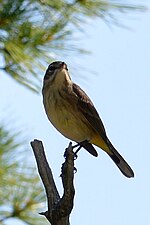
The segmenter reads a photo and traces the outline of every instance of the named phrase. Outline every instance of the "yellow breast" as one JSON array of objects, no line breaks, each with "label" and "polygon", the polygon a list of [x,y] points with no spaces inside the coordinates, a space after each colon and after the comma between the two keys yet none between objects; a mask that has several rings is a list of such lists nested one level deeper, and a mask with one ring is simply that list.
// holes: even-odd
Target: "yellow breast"
[{"label": "yellow breast", "polygon": [[55,128],[62,134],[66,137],[74,141],[79,142],[86,140],[90,140],[92,135],[92,132],[87,125],[87,121],[86,120],[79,110],[78,110],[76,105],[71,102],[70,103],[68,97],[67,99],[62,97],[58,91],[57,93],[44,96],[44,104],[46,113],[49,119]]}]

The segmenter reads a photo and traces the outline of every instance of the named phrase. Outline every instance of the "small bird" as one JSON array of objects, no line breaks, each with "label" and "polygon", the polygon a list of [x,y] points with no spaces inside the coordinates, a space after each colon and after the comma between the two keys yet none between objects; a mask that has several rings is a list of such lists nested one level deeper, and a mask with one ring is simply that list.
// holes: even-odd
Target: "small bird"
[{"label": "small bird", "polygon": [[71,80],[66,63],[61,61],[55,61],[50,64],[47,69],[44,77],[42,93],[43,95],[43,102],[47,116],[50,121],[57,130],[63,135],[79,144],[79,146],[84,148],[90,153],[94,156],[98,156],[97,152],[92,144],[96,145],[107,153],[124,175],[129,178],[134,177],[134,173],[132,169],[114,147],[111,143],[106,134],[105,128],[99,115],[92,102],[85,92],[76,84]]}]

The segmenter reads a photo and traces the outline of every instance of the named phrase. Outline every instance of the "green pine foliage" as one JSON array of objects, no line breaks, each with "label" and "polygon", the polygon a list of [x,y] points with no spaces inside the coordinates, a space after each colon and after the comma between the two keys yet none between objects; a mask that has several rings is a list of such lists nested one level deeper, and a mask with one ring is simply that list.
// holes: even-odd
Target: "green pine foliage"
[{"label": "green pine foliage", "polygon": [[2,61],[0,69],[17,81],[34,91],[39,92],[40,82],[46,66],[57,56],[57,52],[61,52],[62,56],[64,52],[68,52],[74,50],[81,52],[85,52],[73,43],[75,42],[72,40],[73,28],[74,26],[74,31],[79,28],[81,29],[87,18],[91,19],[94,17],[99,17],[107,21],[116,23],[116,19],[114,15],[117,11],[121,13],[136,10],[143,10],[145,7],[123,3],[123,1],[117,1],[109,0],[105,1],[99,0],[77,0],[73,1],[69,0],[15,0],[4,0],[0,2],[0,54],[2,58]]},{"label": "green pine foliage", "polygon": [[35,225],[47,224],[47,221],[42,216],[38,216],[38,212],[41,212],[45,207],[45,196],[41,182],[36,172],[36,168],[27,162],[26,159],[30,157],[29,151],[28,150],[24,143],[20,142],[20,143],[15,140],[18,139],[18,133],[12,134],[8,131],[1,125],[0,128],[0,224],[7,224],[7,220],[11,218],[11,219],[15,218],[25,222],[26,224]]}]

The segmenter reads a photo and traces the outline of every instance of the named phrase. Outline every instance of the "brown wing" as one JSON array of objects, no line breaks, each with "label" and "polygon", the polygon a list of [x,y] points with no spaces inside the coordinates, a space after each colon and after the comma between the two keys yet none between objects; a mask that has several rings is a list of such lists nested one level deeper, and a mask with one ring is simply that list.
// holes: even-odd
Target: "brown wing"
[{"label": "brown wing", "polygon": [[[118,167],[125,176],[130,177],[134,177],[134,173],[130,166],[127,163],[114,147],[108,139],[106,135],[105,129],[101,120],[93,104],[89,98],[86,94],[80,87],[75,84],[73,84],[73,90],[76,95],[77,95],[78,99],[77,104],[80,111],[82,111],[82,112],[85,117],[89,122],[91,125],[100,135],[107,144],[111,151],[111,154],[108,153],[108,154]],[[87,147],[86,145],[87,148],[86,148],[90,153],[94,155],[94,154],[90,152],[92,150]]]},{"label": "brown wing", "polygon": [[89,122],[94,129],[100,134],[103,139],[103,140],[107,142],[107,138],[105,129],[103,124],[100,118],[98,113],[95,108],[92,102],[88,96],[86,94],[78,85],[74,84],[73,85],[73,90],[78,97],[78,100],[77,105],[80,111],[82,111],[82,112],[85,117]]}]

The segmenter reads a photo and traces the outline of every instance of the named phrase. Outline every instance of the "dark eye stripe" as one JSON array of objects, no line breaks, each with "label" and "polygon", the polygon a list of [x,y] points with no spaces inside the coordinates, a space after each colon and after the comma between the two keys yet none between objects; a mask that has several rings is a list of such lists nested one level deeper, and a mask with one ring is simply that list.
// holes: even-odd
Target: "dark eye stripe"
[{"label": "dark eye stripe", "polygon": [[57,68],[55,67],[52,65],[51,64],[48,68],[48,71],[53,71]]},{"label": "dark eye stripe", "polygon": [[46,71],[44,78],[44,80],[50,79],[48,78],[53,75],[54,71],[56,68],[53,66],[49,66],[47,70]]}]

